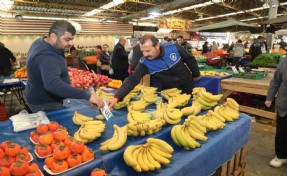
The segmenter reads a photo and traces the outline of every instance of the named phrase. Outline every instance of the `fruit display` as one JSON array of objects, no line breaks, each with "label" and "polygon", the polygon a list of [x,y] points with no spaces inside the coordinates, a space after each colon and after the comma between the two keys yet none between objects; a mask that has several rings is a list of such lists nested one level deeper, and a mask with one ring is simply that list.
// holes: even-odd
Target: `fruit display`
[{"label": "fruit display", "polygon": [[154,113],[154,118],[157,119],[162,119],[167,122],[165,123],[172,124],[177,124],[181,121],[182,113],[179,109],[174,108],[170,108],[169,109],[168,104],[164,103],[161,101],[157,104],[157,108],[155,112]]},{"label": "fruit display", "polygon": [[132,145],[127,147],[124,152],[123,157],[126,164],[134,169],[135,171],[140,172],[153,171],[161,168],[161,164],[169,164],[172,157],[173,149],[169,144],[164,141],[160,139],[152,138],[148,138],[146,143],[142,145]]},{"label": "fruit display", "polygon": [[76,111],[75,111],[73,116],[72,119],[73,123],[77,125],[82,125],[86,122],[88,121],[92,121],[94,120],[93,117],[89,117],[81,114]]},{"label": "fruit display", "polygon": [[240,115],[239,110],[239,105],[235,100],[231,98],[227,98],[225,103],[222,105],[215,108],[214,111],[216,113],[223,117],[226,121],[233,121],[239,118]]},{"label": "fruit display", "polygon": [[75,132],[74,135],[75,140],[80,141],[86,144],[87,143],[92,142],[99,138],[105,130],[106,126],[106,124],[100,120],[91,120],[93,121],[88,121],[84,122],[78,130],[78,131]]},{"label": "fruit display", "polygon": [[120,109],[127,106],[129,103],[131,99],[135,98],[138,94],[139,90],[140,91],[142,87],[143,86],[139,84],[125,97],[124,98],[122,101],[116,103],[113,107],[115,109]]},{"label": "fruit display", "polygon": [[120,149],[122,147],[123,147],[127,140],[127,126],[121,127],[120,127],[115,124],[113,125],[114,131],[114,132],[113,136],[109,139],[105,141],[100,144],[100,150],[103,151],[112,151]]},{"label": "fruit display", "polygon": [[166,89],[161,91],[161,96],[167,100],[168,100],[173,97],[180,94],[182,91],[176,88],[172,88],[170,89]]},{"label": "fruit display", "polygon": [[214,95],[211,93],[207,92],[205,88],[203,87],[197,87],[195,88],[194,88],[192,93],[194,98],[193,97],[193,102],[197,102],[201,105],[201,109],[208,110],[206,109],[210,109],[218,104],[218,101],[222,98],[223,94]]},{"label": "fruit display", "polygon": [[97,168],[92,171],[90,176],[108,176],[108,175],[106,171],[102,169]]},{"label": "fruit display", "polygon": [[99,87],[108,85],[108,84],[111,80],[111,79],[104,75],[96,74],[94,74],[89,71],[81,70],[74,68],[68,68],[68,72],[70,77],[71,85],[71,86],[82,89],[87,89],[91,86],[94,87]]},{"label": "fruit display", "polygon": [[183,115],[183,116],[196,115],[200,113],[201,111],[201,107],[202,107],[197,101],[193,101],[195,102],[192,102],[192,105],[187,107],[182,108],[181,111]]},{"label": "fruit display", "polygon": [[203,123],[203,124],[207,129],[211,131],[212,130],[216,130],[221,129],[225,127],[225,123],[224,122],[225,120],[216,113],[210,110],[209,109],[208,113],[207,113],[204,115],[196,117],[192,117],[192,116],[188,118],[200,118],[200,119]]},{"label": "fruit display", "polygon": [[18,69],[14,72],[14,77],[17,78],[27,78],[28,77],[26,67],[22,67]]},{"label": "fruit display", "polygon": [[114,94],[112,93],[108,93],[104,91],[100,88],[101,89],[96,89],[98,90],[94,93],[97,95],[100,97],[102,98],[100,99],[106,99],[106,100],[110,99],[114,97]]},{"label": "fruit display", "polygon": [[132,110],[130,111],[129,111],[127,115],[127,119],[129,123],[134,122],[138,122],[140,123],[146,121],[150,121],[152,118],[152,114],[148,113],[144,113]]},{"label": "fruit display", "polygon": [[167,107],[170,108],[182,107],[188,104],[189,101],[191,97],[191,95],[189,94],[183,93],[185,94],[179,94],[169,99],[168,98],[168,102]]},{"label": "fruit display", "polygon": [[122,81],[120,80],[116,80],[112,79],[108,84],[107,86],[113,88],[117,89],[121,87],[122,83]]},{"label": "fruit display", "polygon": [[214,71],[208,70],[210,71],[200,71],[200,75],[202,76],[217,77],[222,77],[230,75],[228,72],[220,72]]}]

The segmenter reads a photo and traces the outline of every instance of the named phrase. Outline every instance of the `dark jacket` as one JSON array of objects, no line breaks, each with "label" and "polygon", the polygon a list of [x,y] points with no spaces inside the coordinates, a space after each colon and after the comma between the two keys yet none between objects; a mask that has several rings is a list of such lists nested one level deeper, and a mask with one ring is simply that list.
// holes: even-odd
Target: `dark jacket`
[{"label": "dark jacket", "polygon": [[206,45],[201,46],[203,47],[202,55],[203,54],[209,52],[209,47]]},{"label": "dark jacket", "polygon": [[262,54],[262,52],[261,47],[265,47],[262,42],[255,42],[250,46],[250,50],[249,52],[252,58],[253,61],[258,55]]},{"label": "dark jacket", "polygon": [[0,45],[0,68],[2,69],[7,68],[5,69],[11,70],[11,65],[10,58],[13,63],[14,61],[15,63],[16,59],[10,50],[5,47],[4,47]]},{"label": "dark jacket", "polygon": [[125,50],[124,46],[123,46],[119,43],[117,43],[114,48],[113,52],[112,61],[112,65],[111,65],[113,69],[118,70],[128,70],[128,55],[126,51]]},{"label": "dark jacket", "polygon": [[136,45],[133,49],[132,60],[131,58],[130,64],[131,70],[134,70],[139,62],[140,59],[143,55],[140,49],[139,43],[138,45]]},{"label": "dark jacket", "polygon": [[193,56],[189,53],[184,50],[180,45],[171,44],[161,45],[161,53],[157,58],[153,60],[149,60],[144,57],[142,57],[133,74],[126,79],[123,84],[119,89],[115,96],[122,100],[141,80],[144,75],[149,74],[153,75],[156,79],[160,81],[163,89],[173,88],[175,87],[181,89],[185,93],[191,93],[194,86],[193,82],[193,78],[201,76],[198,67],[197,62]]},{"label": "dark jacket", "polygon": [[102,52],[99,59],[100,59],[101,64],[104,65],[110,65],[111,59],[111,55],[110,51],[108,56],[105,52]]},{"label": "dark jacket", "polygon": [[191,53],[192,52],[192,48],[190,44],[186,41],[184,41],[181,45],[187,52]]}]

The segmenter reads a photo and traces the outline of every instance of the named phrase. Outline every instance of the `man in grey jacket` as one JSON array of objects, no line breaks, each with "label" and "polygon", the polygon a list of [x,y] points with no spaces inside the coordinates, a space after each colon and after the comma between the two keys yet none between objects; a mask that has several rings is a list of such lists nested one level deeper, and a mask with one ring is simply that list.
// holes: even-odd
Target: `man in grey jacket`
[{"label": "man in grey jacket", "polygon": [[276,95],[275,106],[275,107],[277,111],[276,132],[275,137],[275,158],[271,160],[270,165],[274,167],[279,167],[283,164],[287,163],[287,92],[287,57],[286,55],[280,62],[277,68],[273,78],[270,83],[270,84],[265,104],[268,107],[270,107]]}]

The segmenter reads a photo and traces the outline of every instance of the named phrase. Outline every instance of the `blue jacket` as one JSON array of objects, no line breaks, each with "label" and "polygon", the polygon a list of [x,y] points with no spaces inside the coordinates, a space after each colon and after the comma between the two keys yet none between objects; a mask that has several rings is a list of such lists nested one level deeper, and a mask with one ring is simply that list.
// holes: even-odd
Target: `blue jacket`
[{"label": "blue jacket", "polygon": [[70,80],[66,64],[66,60],[63,52],[55,48],[51,45],[49,43],[45,42],[43,38],[40,38],[33,42],[28,52],[27,61],[28,82],[24,93],[25,98],[28,103],[35,105],[61,101],[66,98],[70,98],[83,99],[89,100],[90,96],[88,92],[70,86]]},{"label": "blue jacket", "polygon": [[176,88],[174,87],[181,89],[185,93],[191,93],[194,86],[193,78],[200,76],[198,65],[196,60],[191,54],[184,50],[184,48],[179,45],[168,43],[165,44],[161,45],[161,53],[156,59],[152,60],[142,57],[133,74],[128,77],[115,95],[121,99],[122,99],[140,82],[142,77],[147,74],[153,75],[156,79],[160,81],[163,89]]}]

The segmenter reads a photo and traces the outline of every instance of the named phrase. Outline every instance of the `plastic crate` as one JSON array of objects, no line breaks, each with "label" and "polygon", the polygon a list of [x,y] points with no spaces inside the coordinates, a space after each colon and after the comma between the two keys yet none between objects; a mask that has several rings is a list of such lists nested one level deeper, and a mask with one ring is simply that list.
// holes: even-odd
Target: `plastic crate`
[{"label": "plastic crate", "polygon": [[236,74],[233,73],[232,76],[234,77],[248,79],[260,79],[266,76],[267,76],[268,71],[267,73],[267,71],[263,71],[261,72],[243,72]]}]

